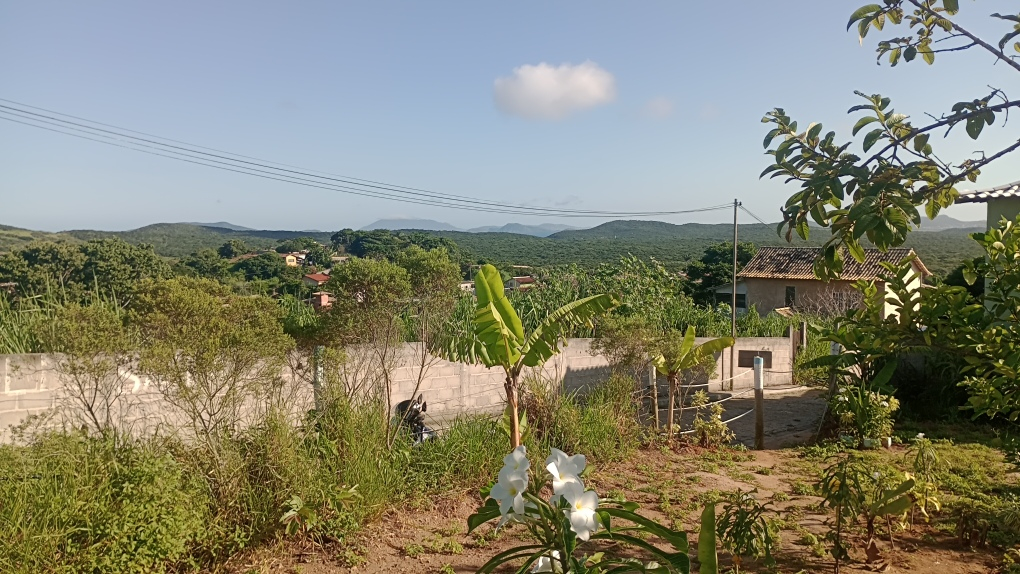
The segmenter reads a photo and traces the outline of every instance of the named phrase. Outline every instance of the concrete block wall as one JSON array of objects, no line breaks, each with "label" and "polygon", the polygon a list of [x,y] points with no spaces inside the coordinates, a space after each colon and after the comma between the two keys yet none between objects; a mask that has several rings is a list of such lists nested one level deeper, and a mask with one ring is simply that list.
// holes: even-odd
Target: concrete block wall
[{"label": "concrete block wall", "polygon": [[[419,390],[428,402],[428,414],[433,421],[444,421],[466,413],[500,413],[504,398],[504,374],[502,369],[448,362],[437,358],[428,358],[428,367]],[[0,440],[9,440],[8,426],[20,423],[29,416],[53,409],[61,411],[67,400],[58,366],[60,358],[55,355],[0,355]],[[570,339],[559,354],[540,368],[526,370],[524,377],[536,376],[566,391],[579,391],[608,377],[610,373],[609,362],[603,357],[590,354],[590,339]],[[131,372],[125,372],[117,419],[133,431],[144,432],[160,425],[174,426],[171,412],[152,382]],[[420,367],[420,354],[416,344],[405,344],[396,351],[392,364],[391,383],[393,403],[412,398]],[[308,371],[291,366],[281,374],[296,415],[312,408],[314,399]],[[773,371],[792,371],[790,340],[786,338],[743,338],[738,340],[737,350],[770,350],[773,354]],[[720,353],[710,389],[718,391],[724,363],[728,374],[728,354]],[[790,384],[793,375],[781,373],[766,373],[766,385]],[[734,388],[746,388],[753,385],[753,376],[748,373],[736,378]],[[738,373],[747,369],[737,368]]]}]

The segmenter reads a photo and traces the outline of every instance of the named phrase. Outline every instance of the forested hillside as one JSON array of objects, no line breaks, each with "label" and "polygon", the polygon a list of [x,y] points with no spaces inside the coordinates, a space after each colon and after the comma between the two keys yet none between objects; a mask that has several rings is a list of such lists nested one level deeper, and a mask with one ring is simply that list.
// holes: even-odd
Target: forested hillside
[{"label": "forested hillside", "polygon": [[[537,266],[576,264],[587,265],[618,261],[622,256],[633,255],[643,258],[653,257],[670,267],[679,267],[701,256],[707,247],[732,239],[732,226],[728,224],[707,224],[691,223],[679,225],[654,221],[612,221],[590,229],[561,231],[546,237],[508,233],[479,233],[452,231],[428,231],[424,232],[453,240],[463,252],[464,258],[473,262],[478,260]],[[133,244],[152,244],[156,253],[164,257],[180,258],[204,249],[215,249],[230,239],[241,240],[254,249],[271,249],[287,238],[310,237],[323,244],[330,243],[331,233],[263,230],[234,230],[218,227],[179,223],[159,223],[124,232],[79,230],[51,233],[0,226],[0,253],[18,249],[34,240],[73,242],[105,238],[119,238]],[[968,230],[950,229],[912,234],[906,245],[916,249],[930,269],[940,274],[947,273],[962,261],[980,255],[979,247],[968,237]],[[787,245],[773,227],[760,224],[742,224],[739,229],[739,241],[765,245]],[[828,234],[816,229],[809,242],[795,241],[794,245],[820,245]]]}]

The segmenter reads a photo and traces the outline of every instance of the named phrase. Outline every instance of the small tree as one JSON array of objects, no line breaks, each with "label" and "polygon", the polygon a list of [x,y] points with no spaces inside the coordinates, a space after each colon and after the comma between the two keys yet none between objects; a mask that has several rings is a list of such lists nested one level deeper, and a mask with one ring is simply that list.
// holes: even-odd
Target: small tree
[{"label": "small tree", "polygon": [[501,367],[505,374],[504,387],[511,425],[510,441],[512,449],[520,445],[521,437],[518,410],[520,377],[524,368],[541,366],[560,351],[561,340],[570,329],[585,324],[590,324],[594,317],[615,307],[619,302],[613,295],[601,294],[574,301],[550,313],[531,333],[526,335],[519,316],[504,294],[503,282],[495,266],[486,264],[477,272],[475,279],[477,305],[471,333],[451,339],[439,351],[449,360],[480,363],[488,367]]},{"label": "small tree", "polygon": [[404,330],[403,311],[407,307],[411,292],[411,284],[406,270],[386,260],[356,258],[335,269],[324,289],[335,295],[335,301],[323,318],[322,340],[331,345],[348,347],[347,362],[344,366],[344,383],[346,398],[350,400],[366,399],[381,399],[388,413],[392,410],[391,383],[390,376],[395,365],[397,346],[403,339]]},{"label": "small tree", "polygon": [[61,354],[58,364],[58,371],[64,384],[64,391],[70,417],[99,435],[107,435],[117,431],[117,416],[123,414],[126,406],[121,403],[125,384],[128,380],[134,340],[125,326],[119,308],[104,301],[85,306],[74,303],[57,308],[49,324],[38,334],[48,349]]},{"label": "small tree", "polygon": [[177,410],[190,425],[190,429],[209,456],[210,472],[214,480],[214,491],[221,493],[232,473],[226,462],[229,451],[228,439],[234,436],[242,422],[253,419],[271,405],[281,382],[281,370],[294,341],[283,332],[279,304],[266,297],[244,297],[231,294],[225,286],[210,280],[178,278],[160,282],[149,282],[141,286],[130,320],[141,331],[140,371],[153,381],[166,402]]},{"label": "small tree", "polygon": [[227,259],[231,259],[250,252],[250,248],[244,241],[237,239],[231,239],[218,248],[218,253],[220,257]]},{"label": "small tree", "polygon": [[669,406],[667,416],[668,437],[673,438],[674,409],[679,388],[680,376],[684,371],[702,366],[711,361],[715,360],[714,354],[734,345],[735,340],[731,337],[724,337],[711,340],[699,345],[695,343],[695,327],[690,326],[682,338],[677,331],[667,331],[658,341],[656,345],[658,353],[652,361],[658,372],[667,377],[669,388]]}]

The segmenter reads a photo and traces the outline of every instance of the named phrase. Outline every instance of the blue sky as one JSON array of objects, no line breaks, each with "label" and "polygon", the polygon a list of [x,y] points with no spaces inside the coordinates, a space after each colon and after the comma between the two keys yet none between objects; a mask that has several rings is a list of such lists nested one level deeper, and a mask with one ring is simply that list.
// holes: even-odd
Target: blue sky
[{"label": "blue sky", "polygon": [[[871,37],[861,47],[855,33],[845,31],[846,18],[863,0],[782,0],[771,2],[362,2],[19,2],[0,0],[0,97],[205,146],[339,174],[512,203],[630,211],[688,209],[740,199],[752,211],[772,222],[792,188],[756,177],[767,164],[761,144],[766,128],[758,121],[771,107],[782,106],[804,125],[814,120],[849,136],[854,89],[892,96],[898,111],[919,116],[986,93],[988,83],[1016,93],[1016,77],[977,52],[940,55],[936,65],[876,66]],[[38,229],[127,229],[162,221],[227,221],[255,228],[290,229],[360,227],[382,217],[425,217],[467,227],[517,221],[536,224],[547,219],[457,211],[349,196],[214,170],[3,122],[0,126],[0,223]],[[985,15],[1016,10],[1015,0],[966,0],[960,21],[997,40],[1004,29]],[[1015,129],[995,129],[976,144],[961,136],[933,142],[955,160],[1008,141]],[[535,84],[552,77],[571,90],[553,108],[536,103]],[[979,188],[1020,179],[1015,157],[985,171]],[[715,212],[661,220],[722,222],[732,215]],[[959,206],[949,212],[960,219],[982,219],[980,207]],[[573,225],[591,225],[599,220],[571,220]]]}]

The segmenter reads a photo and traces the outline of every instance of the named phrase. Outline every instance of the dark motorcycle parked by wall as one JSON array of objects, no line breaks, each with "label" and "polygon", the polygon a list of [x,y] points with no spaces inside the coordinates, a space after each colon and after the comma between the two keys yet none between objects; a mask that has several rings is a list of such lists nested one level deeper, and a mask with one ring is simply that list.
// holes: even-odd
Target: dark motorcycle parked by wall
[{"label": "dark motorcycle parked by wall", "polygon": [[421,394],[415,399],[402,401],[397,404],[395,408],[395,413],[401,426],[409,430],[413,444],[420,444],[428,440],[432,440],[437,437],[437,433],[425,424],[425,413],[427,409],[427,402],[423,400],[423,395]]}]

